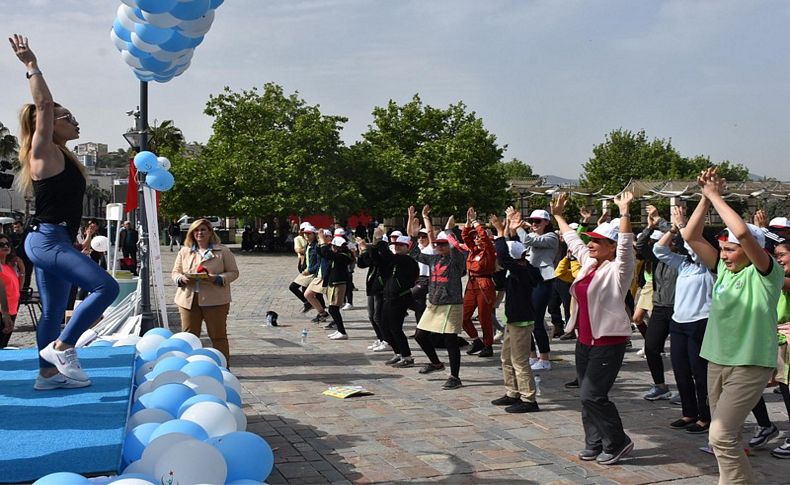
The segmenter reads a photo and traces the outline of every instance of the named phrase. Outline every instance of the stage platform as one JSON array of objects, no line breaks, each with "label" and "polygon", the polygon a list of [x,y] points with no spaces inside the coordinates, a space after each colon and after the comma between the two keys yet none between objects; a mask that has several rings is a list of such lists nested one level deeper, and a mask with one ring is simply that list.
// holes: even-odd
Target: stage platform
[{"label": "stage platform", "polygon": [[0,350],[0,483],[30,482],[49,473],[67,471],[87,475],[117,473],[121,460],[124,432],[129,410],[134,370],[135,347],[131,346],[85,348],[77,350],[82,366],[91,378],[93,385],[81,389],[37,391],[32,388],[38,369],[38,355],[36,349]]}]

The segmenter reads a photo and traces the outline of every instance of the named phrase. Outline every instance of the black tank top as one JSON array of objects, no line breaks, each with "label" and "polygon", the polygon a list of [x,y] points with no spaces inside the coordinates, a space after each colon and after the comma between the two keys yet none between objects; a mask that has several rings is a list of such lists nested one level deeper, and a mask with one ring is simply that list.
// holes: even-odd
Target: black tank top
[{"label": "black tank top", "polygon": [[35,199],[35,207],[36,213],[34,218],[37,222],[59,224],[64,222],[73,241],[79,229],[82,215],[84,194],[86,189],[86,182],[85,178],[69,157],[64,152],[64,170],[53,176],[32,182]]}]

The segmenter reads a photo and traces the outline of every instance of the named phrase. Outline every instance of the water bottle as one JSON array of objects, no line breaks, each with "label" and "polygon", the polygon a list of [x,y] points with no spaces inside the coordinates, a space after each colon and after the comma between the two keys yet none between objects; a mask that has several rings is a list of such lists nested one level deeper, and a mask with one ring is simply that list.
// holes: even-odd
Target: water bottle
[{"label": "water bottle", "polygon": [[301,333],[300,340],[300,344],[304,346],[307,342],[308,333],[308,329],[306,328],[304,328]]},{"label": "water bottle", "polygon": [[541,390],[542,379],[540,375],[536,375],[534,378],[535,382],[536,394],[537,396],[541,396],[542,391]]}]

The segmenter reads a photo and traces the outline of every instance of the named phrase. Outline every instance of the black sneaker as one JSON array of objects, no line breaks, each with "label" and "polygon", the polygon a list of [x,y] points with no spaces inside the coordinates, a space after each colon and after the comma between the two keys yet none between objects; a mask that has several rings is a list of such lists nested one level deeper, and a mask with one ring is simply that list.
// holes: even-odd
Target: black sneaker
[{"label": "black sneaker", "polygon": [[475,339],[472,344],[472,346],[468,349],[466,353],[470,355],[477,353],[483,350],[485,347],[481,339]]},{"label": "black sneaker", "polygon": [[493,350],[492,346],[487,346],[482,349],[478,355],[478,357],[492,357],[493,355]]},{"label": "black sneaker", "polygon": [[321,322],[322,321],[320,315],[318,315],[309,321],[312,323],[317,324]]},{"label": "black sneaker", "polygon": [[620,461],[622,457],[630,453],[634,449],[634,444],[632,440],[626,435],[626,440],[622,448],[614,452],[610,453],[601,453],[596,459],[596,463],[603,465],[611,465],[615,464]]},{"label": "black sneaker", "polygon": [[336,327],[336,323],[333,321],[328,323],[322,328],[327,329],[335,329]]},{"label": "black sneaker", "polygon": [[401,356],[396,354],[391,358],[386,361],[385,362],[386,365],[390,365],[391,366],[401,361]]},{"label": "black sneaker", "polygon": [[696,420],[687,421],[681,418],[676,420],[672,422],[669,426],[674,429],[683,429],[691,426],[694,424],[696,424]]},{"label": "black sneaker", "polygon": [[536,402],[531,402],[521,401],[521,402],[508,406],[505,409],[506,412],[511,413],[520,413],[539,412],[539,407]]},{"label": "black sneaker", "polygon": [[498,406],[509,406],[521,402],[520,398],[515,398],[505,395],[501,397],[491,401],[491,404]]},{"label": "black sneaker", "polygon": [[452,376],[450,376],[443,385],[441,389],[448,390],[453,390],[462,387],[462,383],[460,379],[456,377]]},{"label": "black sneaker", "polygon": [[396,363],[395,363],[391,366],[394,368],[409,368],[414,366],[414,359],[411,357],[406,357],[401,359]]},{"label": "black sneaker", "polygon": [[437,364],[429,363],[423,366],[419,371],[420,374],[427,374],[431,373],[435,371],[439,371],[444,369],[444,364],[442,363]]},{"label": "black sneaker", "polygon": [[580,387],[579,384],[578,379],[574,379],[574,380],[564,384],[564,387],[567,389],[576,389]]},{"label": "black sneaker", "polygon": [[302,308],[301,313],[307,313],[314,308],[312,306],[310,303],[306,303],[303,306],[303,310]]},{"label": "black sneaker", "polygon": [[686,427],[686,432],[690,434],[703,434],[709,431],[710,424],[708,423],[704,425],[699,425],[696,421],[693,425]]},{"label": "black sneaker", "polygon": [[563,335],[560,337],[559,336],[559,340],[563,341],[576,339],[576,337],[575,332],[571,332]]},{"label": "black sneaker", "polygon": [[577,457],[583,461],[594,461],[603,451],[599,450],[586,449],[578,453]]}]

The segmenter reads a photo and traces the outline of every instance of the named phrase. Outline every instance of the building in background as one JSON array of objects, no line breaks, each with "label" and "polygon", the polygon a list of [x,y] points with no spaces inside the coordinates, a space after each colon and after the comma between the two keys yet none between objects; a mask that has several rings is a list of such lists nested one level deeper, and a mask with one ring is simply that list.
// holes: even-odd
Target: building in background
[{"label": "building in background", "polygon": [[76,145],[74,151],[79,161],[85,166],[89,168],[95,168],[97,164],[99,157],[108,155],[108,144],[89,142]]}]

